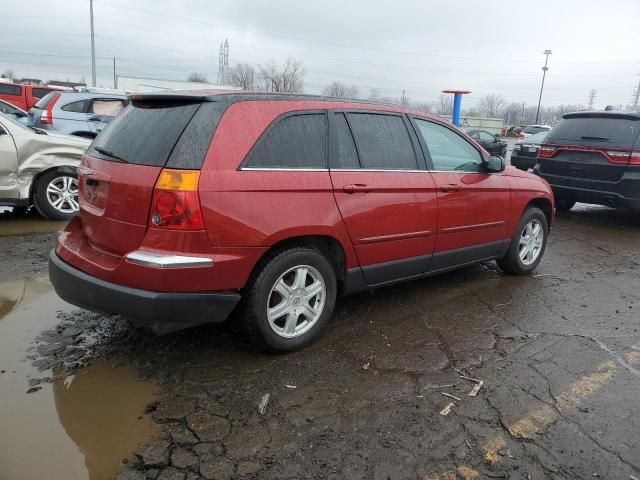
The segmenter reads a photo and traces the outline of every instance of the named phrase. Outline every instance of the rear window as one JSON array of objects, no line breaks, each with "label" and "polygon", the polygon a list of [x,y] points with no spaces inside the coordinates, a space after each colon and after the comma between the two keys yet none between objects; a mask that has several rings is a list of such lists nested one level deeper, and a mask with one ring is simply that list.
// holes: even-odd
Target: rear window
[{"label": "rear window", "polygon": [[544,143],[599,146],[609,146],[621,148],[632,148],[640,130],[640,121],[627,118],[585,117],[564,118],[551,130],[545,139]]},{"label": "rear window", "polygon": [[[181,135],[200,106],[199,103],[183,104],[150,102],[145,104],[130,105],[101,132],[92,144],[90,154],[101,158],[112,159],[117,159],[133,164],[153,166],[164,166]],[[202,157],[198,163],[202,164]]]},{"label": "rear window", "polygon": [[46,95],[39,100],[34,106],[35,108],[40,109],[45,109],[48,104],[51,100],[56,94],[56,92],[54,91],[49,91]]},{"label": "rear window", "polygon": [[32,96],[39,99],[43,97],[53,90],[45,88],[33,88],[32,91]]},{"label": "rear window", "polygon": [[22,94],[22,87],[18,85],[0,83],[0,94],[7,95],[11,95],[18,96]]}]

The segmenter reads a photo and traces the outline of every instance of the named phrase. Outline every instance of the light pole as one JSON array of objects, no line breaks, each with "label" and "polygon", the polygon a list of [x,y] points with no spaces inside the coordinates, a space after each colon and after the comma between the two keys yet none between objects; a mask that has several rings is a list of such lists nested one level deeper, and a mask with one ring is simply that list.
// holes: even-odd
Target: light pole
[{"label": "light pole", "polygon": [[548,56],[553,53],[552,52],[549,48],[542,53],[546,55],[545,60],[545,64],[542,68],[543,72],[542,82],[540,91],[539,100],[536,113],[535,124],[539,124],[538,123],[541,101],[544,85],[546,73],[548,69],[547,65],[548,63]]},{"label": "light pole", "polygon": [[96,70],[95,51],[94,28],[93,2],[93,0],[90,0],[90,20],[91,42],[91,55],[92,77],[92,86],[96,88]]}]

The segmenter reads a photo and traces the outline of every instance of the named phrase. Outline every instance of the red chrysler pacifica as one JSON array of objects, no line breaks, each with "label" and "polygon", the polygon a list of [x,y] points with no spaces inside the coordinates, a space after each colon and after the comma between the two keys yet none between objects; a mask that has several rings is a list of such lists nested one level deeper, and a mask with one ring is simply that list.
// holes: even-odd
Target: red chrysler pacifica
[{"label": "red chrysler pacifica", "polygon": [[221,322],[233,313],[255,345],[274,351],[296,350],[310,343],[329,319],[338,296],[422,277],[495,258],[504,271],[522,275],[534,270],[542,258],[556,209],[549,185],[540,177],[505,166],[502,157],[492,157],[470,138],[441,119],[417,111],[389,105],[305,96],[210,92],[178,93],[135,95],[131,105],[98,136],[78,167],[80,212],[61,233],[50,259],[50,278],[60,297],[76,305],[100,312],[115,313],[161,333],[209,322]]}]

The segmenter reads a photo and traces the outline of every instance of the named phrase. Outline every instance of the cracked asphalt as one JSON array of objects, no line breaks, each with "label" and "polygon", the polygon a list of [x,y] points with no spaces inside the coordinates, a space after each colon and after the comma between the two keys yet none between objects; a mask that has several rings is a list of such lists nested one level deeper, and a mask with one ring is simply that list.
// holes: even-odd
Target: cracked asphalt
[{"label": "cracked asphalt", "polygon": [[[157,428],[118,468],[118,479],[425,479],[640,479],[640,215],[580,204],[573,212],[559,215],[544,258],[535,275],[523,277],[504,276],[492,262],[427,279],[339,300],[334,317],[317,343],[301,352],[275,356],[255,352],[231,325],[202,327],[162,337],[128,328],[118,318],[106,318],[71,309],[50,316],[59,327],[40,335],[38,351],[30,357],[46,378],[54,368],[58,379],[81,375],[92,363],[104,361],[134,369],[140,381],[158,385],[152,401],[135,413],[150,417]],[[1,258],[3,277],[46,274],[45,256],[52,234],[3,238],[31,255],[28,268],[19,267],[23,259],[3,253]],[[483,382],[477,396],[468,396],[477,379]],[[86,479],[109,478],[96,469]],[[454,405],[446,417],[438,413],[451,401]],[[81,451],[90,440],[72,438]],[[267,393],[268,399],[263,415],[257,407]]]}]

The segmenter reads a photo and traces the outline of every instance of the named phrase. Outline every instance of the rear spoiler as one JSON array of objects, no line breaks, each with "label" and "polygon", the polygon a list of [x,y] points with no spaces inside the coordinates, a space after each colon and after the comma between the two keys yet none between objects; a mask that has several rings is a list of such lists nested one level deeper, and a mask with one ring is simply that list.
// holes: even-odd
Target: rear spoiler
[{"label": "rear spoiler", "polygon": [[619,112],[609,111],[586,111],[584,112],[576,112],[570,113],[563,115],[562,119],[581,118],[611,118],[631,120],[640,120],[640,114],[636,113]]}]

